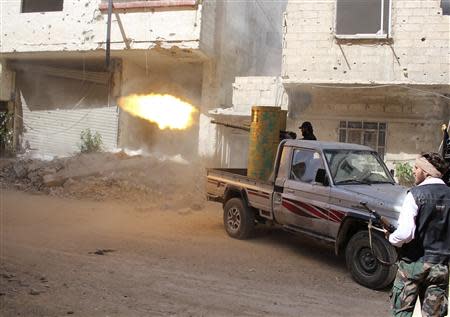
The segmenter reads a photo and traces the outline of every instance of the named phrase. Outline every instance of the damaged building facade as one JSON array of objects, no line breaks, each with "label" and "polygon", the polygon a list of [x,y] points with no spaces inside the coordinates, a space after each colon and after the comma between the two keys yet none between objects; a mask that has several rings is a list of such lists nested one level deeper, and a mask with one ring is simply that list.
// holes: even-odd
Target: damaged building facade
[{"label": "damaged building facade", "polygon": [[293,127],[304,119],[313,122],[319,139],[357,143],[368,145],[377,150],[387,162],[409,160],[422,151],[437,151],[441,140],[441,124],[449,121],[450,109],[450,18],[447,1],[398,1],[392,0],[374,1],[339,0],[335,1],[289,1],[284,23],[285,35],[282,78],[284,86],[289,96],[289,109]]},{"label": "damaged building facade", "polygon": [[[235,76],[276,76],[280,71],[278,64],[281,53],[281,35],[273,27],[280,25],[286,4],[282,1],[269,2],[263,1],[238,2],[234,1],[183,0],[113,1],[110,48],[110,67],[105,67],[105,60],[108,1],[21,0],[1,2],[2,26],[0,60],[1,64],[0,93],[3,112],[13,113],[14,150],[31,152],[43,156],[65,156],[77,151],[81,131],[88,128],[101,134],[105,149],[120,147],[160,152],[170,155],[179,154],[188,157],[199,154],[215,156],[217,151],[211,140],[216,140],[215,126],[210,123],[209,110],[232,105],[232,86]],[[121,96],[150,93],[171,94],[194,105],[198,110],[195,125],[184,131],[159,130],[156,125],[129,115],[117,108],[117,99]]]},{"label": "damaged building facade", "polygon": [[[318,140],[348,142],[368,145],[377,150],[390,167],[396,162],[407,162],[423,151],[438,151],[441,140],[441,123],[448,123],[450,112],[450,2],[446,0],[410,1],[385,0],[381,1],[339,0],[296,0],[288,2],[283,23],[283,46],[281,78],[253,77],[237,79],[234,85],[235,105],[235,114],[246,113],[248,119],[251,105],[260,103],[288,108],[288,129],[300,133],[298,126],[304,121],[311,121]],[[241,156],[238,165],[246,165],[246,156]],[[263,95],[272,96],[272,100],[260,100]],[[272,82],[272,89],[268,88],[267,82]]]}]

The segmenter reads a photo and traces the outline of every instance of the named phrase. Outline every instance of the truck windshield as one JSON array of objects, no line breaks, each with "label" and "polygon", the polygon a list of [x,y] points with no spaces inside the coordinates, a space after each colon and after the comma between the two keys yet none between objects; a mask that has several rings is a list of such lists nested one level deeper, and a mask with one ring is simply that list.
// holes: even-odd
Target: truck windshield
[{"label": "truck windshield", "polygon": [[395,183],[392,177],[388,171],[385,165],[375,152],[368,151],[346,150],[324,150],[325,157],[331,173],[331,176],[335,185],[351,184],[365,184],[388,183],[394,184]]}]

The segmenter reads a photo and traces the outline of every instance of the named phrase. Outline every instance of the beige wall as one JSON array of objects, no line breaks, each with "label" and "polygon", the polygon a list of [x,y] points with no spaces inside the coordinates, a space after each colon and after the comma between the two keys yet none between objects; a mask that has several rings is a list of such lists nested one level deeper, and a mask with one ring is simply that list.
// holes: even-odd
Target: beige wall
[{"label": "beige wall", "polygon": [[[394,162],[403,162],[413,160],[416,154],[425,151],[438,151],[441,140],[440,125],[450,119],[450,104],[448,99],[429,93],[423,93],[401,87],[383,87],[376,89],[349,88],[333,87],[325,88],[312,85],[292,85],[281,90],[283,109],[289,101],[288,111],[287,130],[294,131],[301,137],[298,127],[303,121],[311,121],[314,127],[315,134],[319,140],[328,141],[339,141],[339,121],[386,122],[386,132],[385,159],[389,167],[393,167]],[[257,104],[266,105],[261,96],[265,95],[280,96],[280,90],[275,84],[278,79],[267,77],[236,78],[233,95],[234,105],[232,110],[236,117],[235,121],[246,117],[248,122],[250,111],[252,105]],[[234,155],[241,157],[241,167],[246,165],[246,158],[237,151]],[[222,128],[222,134],[231,134],[233,129],[229,128]],[[414,87],[422,91],[433,91],[428,87]],[[273,98],[272,105],[281,105],[276,103],[277,98]],[[228,121],[233,119],[228,115]]]},{"label": "beige wall", "polygon": [[[339,141],[339,121],[385,122],[387,126],[386,131],[386,138],[385,159],[388,163],[411,160],[419,153],[425,151],[438,151],[441,139],[440,125],[450,119],[449,105],[448,100],[439,96],[427,94],[421,94],[414,90],[409,90],[402,87],[384,87],[377,89],[350,89],[323,88],[312,85],[287,87],[289,98],[289,112],[288,129],[295,129],[299,123],[306,120],[311,121],[314,127],[315,133],[319,140],[330,141]],[[422,91],[428,87],[422,87]]]},{"label": "beige wall", "polygon": [[233,85],[236,76],[278,76],[281,69],[281,28],[283,12],[287,1],[235,1],[231,0],[219,1],[203,1],[201,23],[200,50],[210,58],[204,65],[204,70],[202,96],[202,104],[200,118],[199,153],[203,156],[217,158],[222,166],[239,165],[239,161],[224,154],[233,149],[231,143],[242,144],[242,136],[237,134],[231,139],[223,138],[223,129],[218,130],[216,126],[209,124],[212,118],[208,113],[211,109],[232,107],[234,102],[233,97],[235,93]]},{"label": "beige wall", "polygon": [[[279,77],[251,76],[253,77],[236,77],[233,86],[233,93],[232,98],[234,107],[226,109],[218,109],[212,113],[215,120],[225,123],[230,123],[239,126],[250,126],[251,109],[253,105],[262,106],[276,106],[287,110],[287,103],[288,99]],[[219,163],[223,166],[229,167],[244,168],[247,166],[247,160],[249,136],[249,132],[220,125],[215,127],[214,133],[217,145],[216,148]]]},{"label": "beige wall", "polygon": [[4,61],[0,61],[0,100],[3,101],[8,101],[12,100],[13,96],[14,86],[15,75],[14,72],[9,69]]},{"label": "beige wall", "polygon": [[389,39],[338,39],[335,34],[336,0],[294,0],[288,2],[284,24],[282,79],[289,96],[289,112],[288,129],[295,129],[301,121],[309,120],[313,123],[316,136],[322,140],[338,141],[339,121],[357,121],[386,122],[386,159],[390,166],[393,162],[412,160],[417,153],[424,151],[437,151],[441,140],[440,125],[450,119],[448,94],[450,90],[450,16],[442,14],[440,1],[417,0],[391,1],[391,30]]},{"label": "beige wall", "polygon": [[216,77],[218,77],[217,83],[220,87],[220,92],[216,103],[209,105],[209,109],[215,108],[221,105],[231,106],[232,84],[236,76],[278,76],[281,69],[281,28],[283,12],[287,1],[236,1],[232,0],[218,1],[203,1],[201,24],[200,50],[213,59]]},{"label": "beige wall", "polygon": [[377,83],[440,84],[449,85],[450,57],[450,16],[441,14],[440,1],[405,0],[392,2],[392,36],[389,41],[375,40],[336,40],[334,31],[335,11],[335,0],[293,0],[288,2],[284,32],[283,60],[282,73],[285,83]]}]

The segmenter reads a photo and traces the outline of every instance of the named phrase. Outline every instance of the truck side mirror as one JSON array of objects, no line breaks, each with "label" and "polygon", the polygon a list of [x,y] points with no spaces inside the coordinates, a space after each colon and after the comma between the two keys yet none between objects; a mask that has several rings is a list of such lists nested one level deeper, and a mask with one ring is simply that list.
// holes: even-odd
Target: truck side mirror
[{"label": "truck side mirror", "polygon": [[396,176],[395,175],[395,173],[394,169],[390,169],[389,171],[392,177]]},{"label": "truck side mirror", "polygon": [[316,174],[315,181],[317,183],[319,183],[325,186],[329,186],[329,180],[326,174],[326,173],[325,169],[318,169]]}]

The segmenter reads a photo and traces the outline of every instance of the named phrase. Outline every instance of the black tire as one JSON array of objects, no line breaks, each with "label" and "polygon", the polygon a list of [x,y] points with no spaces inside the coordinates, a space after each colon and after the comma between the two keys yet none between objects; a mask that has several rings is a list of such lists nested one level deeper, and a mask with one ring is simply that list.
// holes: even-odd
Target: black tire
[{"label": "black tire", "polygon": [[255,227],[255,215],[241,199],[237,198],[233,198],[228,200],[224,206],[223,220],[225,229],[229,236],[238,239],[248,239],[253,235]]},{"label": "black tire", "polygon": [[352,236],[346,247],[345,253],[347,266],[354,280],[362,285],[372,289],[383,289],[393,282],[397,269],[396,265],[383,264],[374,256],[373,251],[378,258],[387,263],[392,263],[397,259],[397,254],[395,249],[382,235],[377,232],[372,232],[372,241],[373,253],[370,247],[368,230],[358,232]]}]

